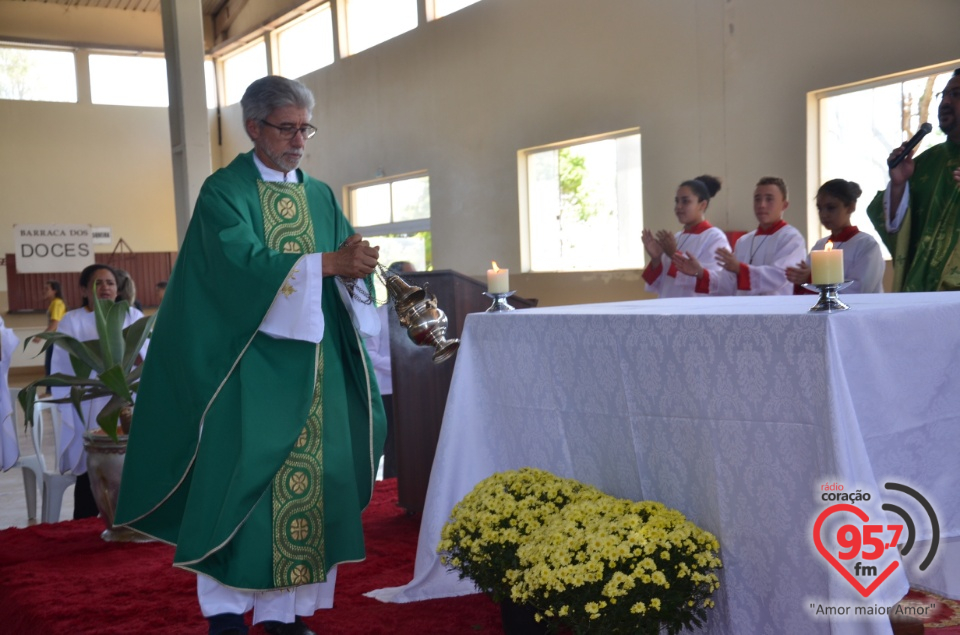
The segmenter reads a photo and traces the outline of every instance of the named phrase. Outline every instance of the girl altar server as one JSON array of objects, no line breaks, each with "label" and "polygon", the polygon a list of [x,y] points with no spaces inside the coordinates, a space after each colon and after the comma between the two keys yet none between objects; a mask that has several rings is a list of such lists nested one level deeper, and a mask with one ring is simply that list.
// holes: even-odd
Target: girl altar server
[{"label": "girl altar server", "polygon": [[[694,276],[680,271],[674,263],[674,257],[687,258],[692,257],[711,263],[713,253],[722,248],[729,249],[729,243],[724,232],[710,224],[704,217],[711,198],[720,190],[721,182],[717,177],[703,175],[681,183],[676,193],[674,211],[684,229],[674,234],[662,229],[654,235],[648,228],[642,231],[642,240],[651,259],[643,274],[647,290],[656,292],[662,298],[694,296],[698,279]],[[720,270],[719,264],[713,263],[709,267],[717,274]]]},{"label": "girl altar server", "polygon": [[723,246],[715,251],[715,260],[722,268],[718,275],[713,275],[695,258],[674,257],[674,261],[680,271],[699,278],[695,291],[712,295],[787,295],[793,293],[793,284],[786,279],[785,269],[806,256],[805,242],[798,230],[783,220],[784,213],[789,205],[786,185],[780,177],[763,177],[758,181],[754,194],[754,212],[759,224],[757,229],[746,234],[739,239],[733,252]]},{"label": "girl altar server", "polygon": [[[823,184],[817,192],[816,203],[821,224],[831,232],[830,236],[821,239],[814,245],[813,250],[822,250],[827,242],[832,242],[832,248],[843,250],[844,277],[851,282],[844,293],[881,293],[885,265],[878,243],[871,235],[859,231],[857,227],[851,224],[851,216],[856,208],[856,202],[861,194],[861,189],[857,183],[840,179],[833,179]],[[786,270],[786,277],[796,285],[795,293],[803,292],[799,285],[811,282],[810,256],[805,260]]]}]

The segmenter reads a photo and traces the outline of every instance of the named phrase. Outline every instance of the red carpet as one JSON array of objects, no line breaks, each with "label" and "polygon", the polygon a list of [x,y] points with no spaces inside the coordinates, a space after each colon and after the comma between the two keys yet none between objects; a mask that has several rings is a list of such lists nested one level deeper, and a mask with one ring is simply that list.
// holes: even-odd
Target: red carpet
[{"label": "red carpet", "polygon": [[[76,635],[164,634],[205,635],[208,629],[197,604],[195,575],[171,567],[173,548],[162,544],[106,544],[98,538],[103,526],[97,518],[0,531],[0,633],[52,633]],[[406,604],[385,604],[361,595],[372,589],[403,584],[411,580],[420,518],[407,516],[396,504],[396,480],[378,482],[373,500],[364,515],[367,561],[339,566],[335,607],[306,620],[317,633],[349,635],[502,633],[499,608],[482,595]],[[250,635],[263,635],[262,629],[253,628]]]}]

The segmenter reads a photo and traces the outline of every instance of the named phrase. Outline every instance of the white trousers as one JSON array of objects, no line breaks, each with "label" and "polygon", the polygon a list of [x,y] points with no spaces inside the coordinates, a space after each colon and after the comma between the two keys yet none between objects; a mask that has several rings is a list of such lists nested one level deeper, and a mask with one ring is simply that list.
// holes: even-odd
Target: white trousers
[{"label": "white trousers", "polygon": [[328,573],[326,582],[306,585],[283,590],[251,591],[239,590],[227,587],[215,580],[203,575],[197,575],[197,586],[199,603],[204,617],[225,613],[243,614],[253,609],[253,625],[265,621],[294,622],[297,616],[311,616],[319,609],[328,609],[333,607],[333,601],[337,569],[335,565]]}]

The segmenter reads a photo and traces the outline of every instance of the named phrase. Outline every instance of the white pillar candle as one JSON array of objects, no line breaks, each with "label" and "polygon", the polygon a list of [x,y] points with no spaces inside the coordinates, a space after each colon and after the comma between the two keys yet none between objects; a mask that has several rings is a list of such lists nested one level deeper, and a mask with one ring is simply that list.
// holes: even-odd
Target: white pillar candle
[{"label": "white pillar candle", "polygon": [[822,284],[841,284],[844,280],[843,253],[841,249],[833,249],[832,242],[828,241],[824,249],[811,252],[811,276],[813,285]]},{"label": "white pillar candle", "polygon": [[499,293],[507,293],[509,290],[509,269],[499,269],[496,262],[492,261],[492,269],[487,270],[487,276],[488,292],[492,294]]}]

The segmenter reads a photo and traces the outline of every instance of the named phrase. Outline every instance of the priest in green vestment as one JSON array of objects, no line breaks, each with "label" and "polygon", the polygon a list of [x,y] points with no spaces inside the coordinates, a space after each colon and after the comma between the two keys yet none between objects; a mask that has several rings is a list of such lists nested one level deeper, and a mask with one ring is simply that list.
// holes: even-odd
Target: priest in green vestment
[{"label": "priest in green vestment", "polygon": [[[879,192],[868,208],[868,214],[893,258],[893,291],[923,291],[960,290],[960,177],[960,123],[957,118],[960,107],[960,69],[956,69],[942,93],[938,110],[939,126],[948,138],[945,142],[931,147],[916,158],[908,157],[890,171],[890,182],[885,192]],[[902,146],[889,155],[891,160],[903,150]]]},{"label": "priest in green vestment", "polygon": [[308,635],[312,632],[300,618],[331,605],[337,563],[360,561],[365,555],[360,514],[370,500],[385,434],[385,417],[374,373],[362,339],[376,334],[380,324],[372,297],[371,275],[377,263],[378,249],[354,233],[328,186],[297,169],[307,141],[317,130],[309,123],[315,98],[301,83],[272,75],[250,84],[241,102],[245,128],[255,147],[206,179],[159,311],[137,398],[116,521],[176,546],[174,565],[198,573],[198,598],[212,635],[246,634],[245,613],[253,609],[253,620],[274,635]]}]

